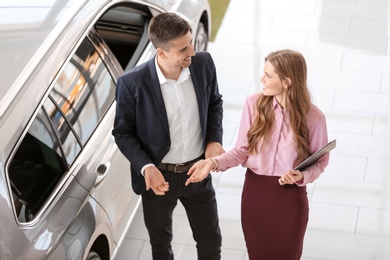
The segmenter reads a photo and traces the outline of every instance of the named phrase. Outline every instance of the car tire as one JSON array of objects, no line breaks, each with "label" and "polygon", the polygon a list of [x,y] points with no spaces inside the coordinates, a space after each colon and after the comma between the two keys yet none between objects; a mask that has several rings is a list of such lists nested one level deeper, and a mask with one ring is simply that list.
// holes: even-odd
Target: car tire
[{"label": "car tire", "polygon": [[195,47],[194,45],[195,51],[203,51],[207,50],[209,38],[208,40],[208,34],[203,23],[204,22],[199,22],[195,38]]},{"label": "car tire", "polygon": [[101,259],[98,253],[94,251],[90,251],[88,255],[87,256],[86,260],[101,260]]}]

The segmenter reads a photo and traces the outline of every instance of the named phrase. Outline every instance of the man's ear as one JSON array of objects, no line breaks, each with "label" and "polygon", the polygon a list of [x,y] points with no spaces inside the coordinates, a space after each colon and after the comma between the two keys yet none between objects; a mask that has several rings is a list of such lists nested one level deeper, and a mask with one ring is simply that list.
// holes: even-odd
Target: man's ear
[{"label": "man's ear", "polygon": [[157,48],[156,51],[157,55],[162,58],[165,58],[165,51],[163,49],[159,48]]}]

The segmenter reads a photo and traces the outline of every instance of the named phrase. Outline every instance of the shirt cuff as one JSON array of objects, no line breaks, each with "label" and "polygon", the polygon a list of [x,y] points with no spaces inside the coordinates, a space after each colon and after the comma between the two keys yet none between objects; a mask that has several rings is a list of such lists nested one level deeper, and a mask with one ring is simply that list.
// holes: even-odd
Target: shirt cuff
[{"label": "shirt cuff", "polygon": [[302,187],[306,185],[305,180],[305,174],[301,171],[303,175],[303,178],[295,183],[297,184],[295,185],[299,185],[297,186]]},{"label": "shirt cuff", "polygon": [[144,176],[145,176],[144,173],[146,168],[152,166],[154,166],[154,164],[150,163],[151,164],[146,164],[146,165],[142,167],[141,171],[141,175]]}]

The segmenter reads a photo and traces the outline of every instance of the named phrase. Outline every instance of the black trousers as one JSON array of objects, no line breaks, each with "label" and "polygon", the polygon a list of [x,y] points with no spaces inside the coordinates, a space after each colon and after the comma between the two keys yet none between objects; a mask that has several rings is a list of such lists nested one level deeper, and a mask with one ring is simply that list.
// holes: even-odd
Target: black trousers
[{"label": "black trousers", "polygon": [[200,183],[195,183],[185,186],[185,183],[188,178],[187,173],[177,173],[166,171],[162,171],[165,179],[169,184],[170,189],[164,196],[156,196],[152,190],[146,191],[142,194],[142,199],[144,218],[145,224],[149,234],[152,250],[153,260],[173,260],[174,258],[171,243],[173,238],[172,227],[172,213],[179,199],[186,210],[187,215],[196,245],[198,254],[198,260],[217,260],[221,259],[221,237],[215,192],[210,175]]}]

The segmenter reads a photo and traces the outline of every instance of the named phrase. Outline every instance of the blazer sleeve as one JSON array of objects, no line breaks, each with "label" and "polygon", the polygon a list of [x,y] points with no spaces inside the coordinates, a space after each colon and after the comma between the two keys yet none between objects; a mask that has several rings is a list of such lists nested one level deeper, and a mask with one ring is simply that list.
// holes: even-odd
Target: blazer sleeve
[{"label": "blazer sleeve", "polygon": [[114,123],[114,128],[112,133],[115,138],[115,141],[119,149],[130,162],[137,175],[141,177],[141,168],[145,165],[152,162],[152,161],[143,147],[137,135],[136,120],[136,103],[135,98],[131,92],[128,85],[124,79],[120,77],[117,82],[116,97],[116,113]]},{"label": "blazer sleeve", "polygon": [[211,56],[208,52],[202,52],[201,54],[205,56],[205,60],[203,66],[205,75],[204,79],[208,88],[207,92],[210,93],[208,100],[205,101],[207,108],[206,118],[207,124],[206,129],[205,144],[212,142],[219,142],[222,146],[223,132],[223,128],[222,124],[223,118],[223,103],[222,96],[219,91],[216,68],[213,60]]}]

